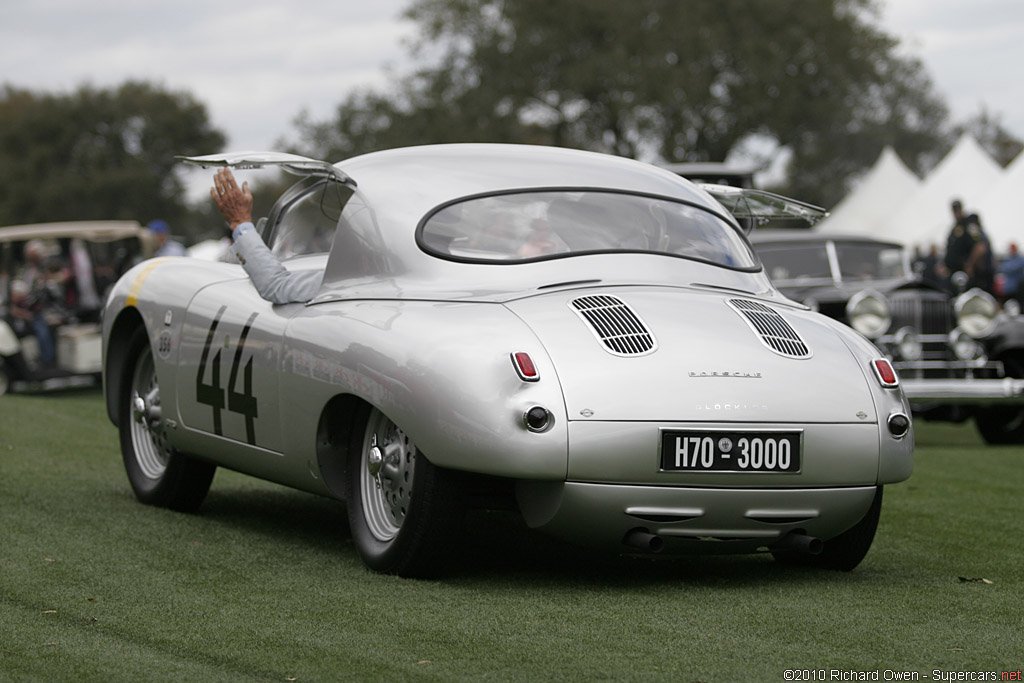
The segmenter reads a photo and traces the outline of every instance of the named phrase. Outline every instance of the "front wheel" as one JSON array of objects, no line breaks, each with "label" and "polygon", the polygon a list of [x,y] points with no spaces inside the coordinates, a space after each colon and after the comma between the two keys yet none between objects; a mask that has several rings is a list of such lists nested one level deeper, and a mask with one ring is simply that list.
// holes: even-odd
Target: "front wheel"
[{"label": "front wheel", "polygon": [[824,542],[821,553],[816,555],[798,554],[791,551],[783,551],[773,552],[774,557],[781,562],[842,571],[852,571],[863,559],[872,545],[880,517],[883,487],[878,486],[872,504],[865,516],[851,528],[835,537]]},{"label": "front wheel", "polygon": [[370,409],[363,420],[357,421],[364,427],[354,433],[348,470],[347,507],[353,541],[365,565],[375,571],[406,576],[428,576],[441,570],[450,553],[461,525],[462,506],[455,473],[435,466],[420,452],[410,438],[378,409]]},{"label": "front wheel", "polygon": [[125,370],[119,394],[118,413],[120,443],[126,471],[134,493],[141,502],[184,512],[193,512],[198,509],[208,492],[216,469],[214,465],[196,460],[178,452],[170,445],[161,411],[160,388],[146,330],[140,327],[133,335],[129,343]]}]

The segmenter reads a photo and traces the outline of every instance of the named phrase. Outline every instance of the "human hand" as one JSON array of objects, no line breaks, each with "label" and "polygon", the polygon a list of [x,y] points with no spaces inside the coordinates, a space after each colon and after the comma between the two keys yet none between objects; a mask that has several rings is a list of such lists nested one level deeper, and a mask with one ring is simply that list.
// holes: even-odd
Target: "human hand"
[{"label": "human hand", "polygon": [[252,222],[252,214],[253,198],[246,182],[239,188],[229,167],[216,171],[214,178],[214,187],[210,190],[211,197],[233,231],[240,223]]}]

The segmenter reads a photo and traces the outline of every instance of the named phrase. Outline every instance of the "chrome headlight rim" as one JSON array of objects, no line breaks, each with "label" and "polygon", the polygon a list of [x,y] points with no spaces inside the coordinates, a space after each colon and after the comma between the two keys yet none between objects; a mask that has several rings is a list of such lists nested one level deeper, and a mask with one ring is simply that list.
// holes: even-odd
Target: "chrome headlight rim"
[{"label": "chrome headlight rim", "polygon": [[987,337],[995,330],[999,308],[998,303],[992,295],[979,288],[974,288],[956,297],[954,304],[954,310],[957,321],[957,327],[972,338],[977,339]]},{"label": "chrome headlight rim", "polygon": [[923,355],[923,344],[919,333],[913,327],[907,326],[899,329],[896,333],[894,339],[896,349],[898,352],[901,360],[910,361],[916,361],[921,359]]},{"label": "chrome headlight rim", "polygon": [[976,360],[984,355],[984,349],[972,336],[960,328],[956,328],[950,333],[948,344],[954,355],[957,359],[965,361]]},{"label": "chrome headlight rim", "polygon": [[875,290],[868,289],[856,293],[849,300],[846,307],[847,319],[851,327],[869,339],[876,339],[887,332],[892,322],[889,304],[885,296]]}]

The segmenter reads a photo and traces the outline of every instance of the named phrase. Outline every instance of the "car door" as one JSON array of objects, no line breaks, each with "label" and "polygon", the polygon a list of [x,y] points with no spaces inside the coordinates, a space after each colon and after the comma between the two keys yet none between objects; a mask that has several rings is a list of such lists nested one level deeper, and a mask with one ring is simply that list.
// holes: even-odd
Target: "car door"
[{"label": "car door", "polygon": [[275,306],[260,298],[247,278],[213,284],[199,291],[189,303],[182,332],[182,355],[178,367],[178,384],[179,415],[184,427],[258,450],[281,453],[282,443],[279,403],[279,380],[283,331],[291,315],[302,307],[298,304]]},{"label": "car door", "polygon": [[[284,362],[284,333],[289,320],[305,308],[303,303],[276,305],[261,298],[247,277],[214,283],[200,290],[188,304],[182,335],[183,352],[178,367],[179,414],[182,424],[196,438],[217,440],[217,461],[237,469],[277,480],[290,469],[286,452],[280,405],[295,397],[281,397],[281,373],[289,371]],[[305,178],[281,196],[266,222],[261,221],[261,232],[268,246],[288,270],[323,270],[341,211],[355,183],[329,163],[281,153],[249,152],[183,159],[192,164],[243,168],[278,167]]]}]

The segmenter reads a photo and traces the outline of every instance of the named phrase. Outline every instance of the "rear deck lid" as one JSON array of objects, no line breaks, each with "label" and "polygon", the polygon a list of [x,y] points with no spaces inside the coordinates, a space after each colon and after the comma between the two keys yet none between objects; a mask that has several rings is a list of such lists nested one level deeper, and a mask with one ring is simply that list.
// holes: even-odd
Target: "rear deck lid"
[{"label": "rear deck lid", "polygon": [[506,304],[535,330],[551,357],[564,392],[569,419],[632,421],[868,422],[876,419],[866,373],[829,323],[813,313],[751,298],[696,290],[625,288],[606,292],[560,292]]}]

